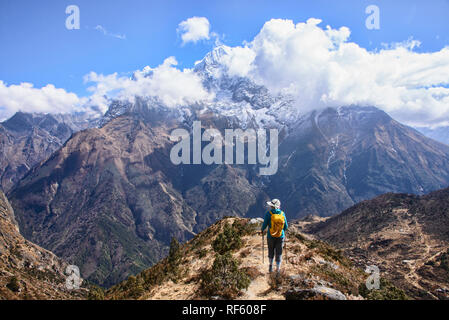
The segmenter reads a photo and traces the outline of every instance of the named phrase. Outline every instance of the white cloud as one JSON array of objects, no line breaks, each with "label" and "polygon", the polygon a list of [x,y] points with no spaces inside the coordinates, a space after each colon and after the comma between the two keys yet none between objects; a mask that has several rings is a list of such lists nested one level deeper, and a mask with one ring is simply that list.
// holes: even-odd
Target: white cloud
[{"label": "white cloud", "polygon": [[267,22],[251,42],[247,42],[241,47],[227,48],[228,55],[223,57],[221,61],[231,75],[247,76],[275,92],[282,92],[291,94],[296,98],[298,111],[302,113],[314,109],[323,107],[355,104],[364,106],[373,105],[381,108],[397,119],[413,125],[442,123],[449,120],[449,46],[436,52],[418,53],[413,50],[421,45],[419,41],[411,39],[385,47],[374,52],[368,51],[357,44],[349,41],[350,31],[346,26],[335,30],[328,26],[324,29],[318,26],[322,22],[317,19],[310,19],[305,23],[294,24],[291,20],[274,19]]},{"label": "white cloud", "polygon": [[106,30],[106,28],[101,25],[97,25],[95,28],[95,30],[99,31],[105,35],[105,36],[109,36],[122,40],[126,40],[126,35],[118,34],[111,33]]},{"label": "white cloud", "polygon": [[249,74],[253,66],[253,64],[256,54],[254,51],[247,47],[230,47],[232,48],[227,47],[227,54],[222,57],[222,63],[227,67],[227,71],[230,76],[245,76]]},{"label": "white cloud", "polygon": [[41,88],[34,88],[32,83],[22,83],[18,85],[8,85],[0,80],[0,115],[2,119],[8,118],[18,111],[27,112],[60,113],[67,113],[81,110],[84,100],[79,98],[76,94],[68,92],[63,89],[57,88],[53,85],[49,84]]},{"label": "white cloud", "polygon": [[210,40],[210,24],[207,18],[203,17],[192,17],[178,24],[178,32],[180,33],[183,45],[189,42],[197,43],[200,40]]},{"label": "white cloud", "polygon": [[[414,51],[420,46],[420,42],[410,38],[403,42],[386,45],[380,50],[369,51],[350,41],[350,30],[345,27],[334,29],[328,26],[320,27],[321,20],[313,18],[304,23],[294,23],[290,20],[274,19],[266,22],[255,38],[241,46],[231,47],[222,46],[227,50],[218,58],[230,76],[246,76],[274,92],[286,93],[295,97],[297,113],[302,113],[319,108],[345,105],[376,106],[384,110],[398,120],[414,126],[449,124],[449,46],[435,52],[422,53]],[[85,81],[94,83],[88,89],[92,94],[84,99],[50,84],[42,88],[34,88],[32,84],[8,85],[0,80],[0,116],[7,117],[19,110],[30,112],[68,112],[97,105],[104,113],[108,106],[107,97],[132,100],[136,96],[156,97],[169,108],[211,101],[214,95],[203,87],[201,78],[191,69],[179,69],[175,58],[171,57],[155,68],[147,67],[134,73],[133,78],[120,76],[116,73],[107,75],[92,72],[85,76]],[[206,18],[194,17],[180,23],[183,43],[211,38],[210,25]]]},{"label": "white cloud", "polygon": [[159,66],[155,68],[147,67],[134,73],[132,78],[118,75],[117,73],[106,75],[91,72],[84,77],[85,83],[94,83],[87,89],[92,93],[87,97],[79,97],[73,93],[67,92],[50,84],[42,88],[34,88],[32,83],[25,83],[9,86],[0,80],[0,119],[4,120],[18,111],[29,112],[60,113],[66,113],[76,111],[83,111],[93,113],[99,109],[103,114],[108,109],[110,98],[133,101],[136,96],[156,98],[167,107],[176,107],[211,101],[214,96],[203,87],[201,78],[191,69],[180,70],[176,66],[178,61],[173,57],[169,57]]},{"label": "white cloud", "polygon": [[147,66],[141,71],[136,71],[133,78],[125,77],[119,77],[116,73],[108,75],[99,74],[92,72],[85,76],[85,82],[92,82],[96,84],[87,89],[92,92],[91,100],[104,111],[107,109],[107,102],[105,96],[111,97],[123,100],[133,101],[135,96],[150,97],[156,97],[168,107],[184,106],[213,99],[213,95],[206,90],[202,84],[201,78],[190,69],[181,70],[175,67],[178,63],[174,57],[169,57],[160,66],[153,68]]}]

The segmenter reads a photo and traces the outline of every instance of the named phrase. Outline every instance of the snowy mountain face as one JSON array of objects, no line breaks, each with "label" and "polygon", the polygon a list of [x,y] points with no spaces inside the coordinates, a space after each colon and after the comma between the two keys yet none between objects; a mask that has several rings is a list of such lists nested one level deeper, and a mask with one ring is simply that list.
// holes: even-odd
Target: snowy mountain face
[{"label": "snowy mountain face", "polygon": [[[209,53],[199,62],[194,66],[194,71],[202,80],[203,86],[214,95],[213,101],[184,106],[180,105],[175,108],[169,108],[154,97],[135,97],[134,102],[116,100],[112,101],[99,126],[103,126],[112,119],[129,112],[148,113],[150,109],[162,111],[182,121],[191,116],[192,112],[201,114],[211,112],[217,116],[229,118],[234,125],[243,129],[250,127],[257,128],[280,127],[284,124],[293,122],[298,116],[298,111],[294,106],[294,101],[292,97],[271,94],[266,87],[256,84],[248,78],[235,76],[231,77],[227,74],[226,69],[222,61],[228,50],[225,46],[219,46]],[[144,70],[139,74],[150,78],[153,73],[149,70]]]},{"label": "snowy mountain face", "polygon": [[257,84],[248,78],[228,75],[223,60],[228,53],[229,49],[225,46],[219,46],[206,55],[204,59],[197,63],[194,69],[197,74],[203,78],[203,86],[215,93],[215,97],[214,102],[207,106],[208,110],[227,117],[234,117],[239,119],[239,125],[241,128],[252,127],[260,128],[277,127],[281,127],[285,124],[290,123],[296,120],[299,114],[294,105],[294,101],[292,97],[275,94],[270,93],[266,87]]},{"label": "snowy mountain face", "polygon": [[107,111],[101,119],[99,123],[99,127],[101,127],[111,120],[123,114],[129,110],[131,109],[132,105],[131,103],[127,101],[122,101],[116,100],[111,102]]}]

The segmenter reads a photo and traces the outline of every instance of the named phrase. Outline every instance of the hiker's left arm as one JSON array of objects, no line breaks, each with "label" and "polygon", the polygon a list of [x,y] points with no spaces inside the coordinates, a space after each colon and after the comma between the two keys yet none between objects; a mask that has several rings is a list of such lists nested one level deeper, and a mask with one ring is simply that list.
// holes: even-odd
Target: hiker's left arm
[{"label": "hiker's left arm", "polygon": [[284,230],[285,232],[288,228],[287,218],[286,217],[284,212],[285,221],[284,226]]}]

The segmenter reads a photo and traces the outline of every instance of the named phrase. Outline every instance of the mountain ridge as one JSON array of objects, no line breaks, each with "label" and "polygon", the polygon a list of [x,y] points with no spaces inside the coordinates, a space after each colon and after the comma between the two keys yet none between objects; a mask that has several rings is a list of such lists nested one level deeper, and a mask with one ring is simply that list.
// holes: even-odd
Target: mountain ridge
[{"label": "mountain ridge", "polygon": [[184,242],[211,224],[227,215],[257,217],[264,211],[263,203],[275,194],[282,194],[283,207],[292,219],[311,214],[326,216],[337,213],[359,201],[387,191],[427,192],[443,186],[449,178],[449,148],[432,141],[412,130],[399,124],[377,109],[349,107],[309,113],[280,135],[278,174],[271,176],[260,176],[256,165],[173,165],[169,154],[173,143],[170,139],[171,130],[181,127],[191,130],[190,124],[195,120],[201,121],[203,128],[215,128],[220,131],[238,126],[234,119],[198,110],[187,120],[180,120],[177,112],[158,108],[152,109],[143,100],[135,106],[134,112],[126,112],[101,127],[78,132],[47,160],[31,170],[8,195],[17,214],[19,223],[25,237],[51,250],[80,267],[86,278],[98,284],[110,286],[154,263],[166,253],[172,235]]},{"label": "mountain ridge", "polygon": [[75,132],[79,131],[94,125],[85,115],[73,114],[54,114],[32,113],[17,112],[9,119],[0,124],[0,187],[6,192],[10,191],[19,180],[33,167],[50,156],[54,152],[58,150],[71,136]]},{"label": "mountain ridge", "polygon": [[0,191],[0,299],[83,299],[86,295],[84,290],[76,290],[72,291],[66,288],[66,279],[68,276],[65,272],[68,264],[50,252],[24,239],[19,232],[19,228],[15,220],[14,212],[3,192]]},{"label": "mountain ridge", "polygon": [[449,299],[449,269],[446,261],[449,254],[449,215],[447,209],[449,198],[449,187],[421,196],[406,194],[385,194],[370,200],[364,201],[325,221],[309,223],[304,226],[303,230],[314,235],[318,238],[328,242],[343,250],[356,262],[366,264],[372,263],[378,265],[382,273],[388,274],[388,278],[410,295],[428,299]]},{"label": "mountain ridge", "polygon": [[222,299],[245,300],[353,300],[376,299],[408,299],[405,294],[383,279],[380,289],[370,292],[365,289],[365,283],[368,276],[363,270],[355,266],[337,250],[323,242],[318,241],[299,231],[296,225],[292,224],[288,231],[283,263],[280,274],[268,273],[268,259],[263,260],[262,256],[267,254],[262,248],[262,239],[258,232],[261,225],[260,219],[250,219],[226,217],[204,230],[182,246],[173,239],[169,255],[152,267],[105,291],[105,299],[166,300],[201,300],[205,299],[218,300]]}]

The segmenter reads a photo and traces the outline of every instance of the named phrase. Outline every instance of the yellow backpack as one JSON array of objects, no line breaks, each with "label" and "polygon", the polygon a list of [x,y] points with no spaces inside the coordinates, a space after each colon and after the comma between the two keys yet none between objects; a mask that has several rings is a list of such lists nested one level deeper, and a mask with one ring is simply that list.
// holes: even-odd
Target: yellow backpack
[{"label": "yellow backpack", "polygon": [[270,211],[271,217],[271,222],[270,233],[272,237],[278,238],[282,236],[282,232],[284,227],[285,219],[284,213],[282,212],[279,214],[275,214]]}]

